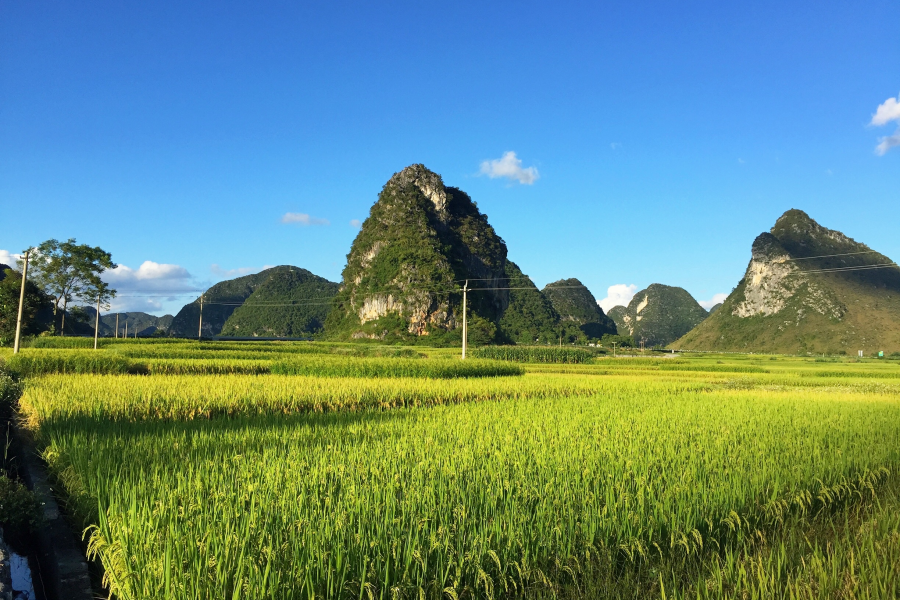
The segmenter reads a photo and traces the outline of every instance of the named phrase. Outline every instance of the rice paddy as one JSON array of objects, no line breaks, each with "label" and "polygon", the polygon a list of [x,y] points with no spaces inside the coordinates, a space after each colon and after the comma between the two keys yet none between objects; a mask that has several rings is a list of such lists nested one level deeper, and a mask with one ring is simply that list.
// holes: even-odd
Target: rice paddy
[{"label": "rice paddy", "polygon": [[[107,588],[114,598],[577,598],[894,598],[900,591],[900,366],[895,361],[817,362],[812,357],[682,356],[675,358],[590,358],[582,362],[532,363],[461,361],[448,356],[400,358],[337,356],[334,349],[296,352],[233,344],[195,349],[194,359],[146,352],[142,374],[44,371],[27,379],[19,410],[64,494],[68,509],[84,528],[90,556],[102,565]],[[490,370],[489,376],[439,375],[456,364]],[[257,353],[258,359],[216,357],[220,353]],[[122,356],[113,346],[96,352]],[[94,352],[44,349],[39,352]]]}]

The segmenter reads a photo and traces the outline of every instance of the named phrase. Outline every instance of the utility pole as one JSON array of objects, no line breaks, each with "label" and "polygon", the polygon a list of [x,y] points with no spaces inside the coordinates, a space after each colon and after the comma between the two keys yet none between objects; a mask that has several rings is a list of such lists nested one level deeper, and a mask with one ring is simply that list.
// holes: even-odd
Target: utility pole
[{"label": "utility pole", "polygon": [[[200,314],[199,319],[198,336],[198,340],[202,338],[202,321],[203,299],[203,294],[200,297]],[[465,324],[464,329],[465,331]]]},{"label": "utility pole", "polygon": [[126,315],[125,324],[124,333],[124,337],[127,341],[127,328],[128,326],[127,317]]},{"label": "utility pole", "polygon": [[614,351],[614,359],[616,356],[616,343],[618,342],[612,342]]},{"label": "utility pole", "polygon": [[468,280],[466,280],[463,289],[463,321],[462,344],[462,360],[466,359],[467,347],[467,300]]},{"label": "utility pole", "polygon": [[101,296],[98,291],[98,295],[96,309],[95,327],[94,346],[95,351],[98,347],[99,324],[100,312],[100,300]]},{"label": "utility pole", "polygon": [[25,253],[19,304],[18,310],[16,330],[14,345],[14,354],[19,352],[21,331],[21,326],[23,314],[28,264],[31,249],[29,248]]},{"label": "utility pole", "polygon": [[119,325],[119,313],[116,313],[116,319],[115,334],[115,338],[118,339]]}]

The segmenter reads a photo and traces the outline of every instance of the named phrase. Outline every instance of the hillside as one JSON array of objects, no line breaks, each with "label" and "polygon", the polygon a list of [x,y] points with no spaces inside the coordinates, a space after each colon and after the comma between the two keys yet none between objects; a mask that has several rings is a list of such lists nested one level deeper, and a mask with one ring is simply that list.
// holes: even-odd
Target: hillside
[{"label": "hillside", "polygon": [[900,351],[900,271],[889,258],[839,232],[821,226],[803,211],[792,209],[782,215],[770,231],[759,235],[753,242],[750,261],[744,276],[720,308],[705,322],[675,343],[672,347],[688,349],[794,353],[855,353],[858,349],[870,353],[881,350]]},{"label": "hillside", "polygon": [[236,308],[222,327],[220,335],[236,337],[300,337],[312,335],[321,331],[339,286],[302,268],[290,267],[279,267],[267,271],[268,277],[260,283],[242,305]]},{"label": "hillside", "polygon": [[516,263],[509,261],[506,266],[509,288],[518,288],[509,291],[509,305],[499,321],[500,331],[503,337],[501,341],[522,344],[547,343],[555,342],[559,336],[558,326],[560,318],[549,299],[541,292],[528,276],[523,273]]},{"label": "hillside", "polygon": [[352,245],[342,277],[342,285],[326,327],[328,334],[335,338],[413,339],[425,336],[459,338],[462,280],[471,279],[471,287],[484,289],[469,295],[469,310],[476,325],[482,320],[495,325],[509,304],[509,292],[498,288],[505,287],[507,247],[468,195],[456,188],[444,185],[440,176],[421,165],[412,165],[393,175],[383,188]]},{"label": "hillside", "polygon": [[549,300],[563,322],[569,322],[577,326],[588,338],[599,339],[605,334],[617,334],[617,327],[614,321],[605,314],[593,295],[578,279],[572,278],[557,281],[546,286],[542,292]]},{"label": "hillside", "polygon": [[628,306],[621,309],[617,307],[611,309],[609,315],[616,322],[619,335],[631,335],[638,344],[642,342],[647,346],[665,346],[681,337],[707,318],[708,314],[684,288],[656,284],[652,284],[647,288],[635,294]]},{"label": "hillside", "polygon": [[[225,281],[216,284],[203,293],[203,337],[210,337],[218,335],[228,319],[238,306],[244,303],[257,287],[269,277],[269,273],[272,269],[267,269],[259,273],[248,275]],[[169,329],[169,335],[175,337],[197,337],[198,333],[200,310],[200,299],[198,298],[185,306],[176,314]],[[293,267],[275,267],[274,269],[289,269]]]}]

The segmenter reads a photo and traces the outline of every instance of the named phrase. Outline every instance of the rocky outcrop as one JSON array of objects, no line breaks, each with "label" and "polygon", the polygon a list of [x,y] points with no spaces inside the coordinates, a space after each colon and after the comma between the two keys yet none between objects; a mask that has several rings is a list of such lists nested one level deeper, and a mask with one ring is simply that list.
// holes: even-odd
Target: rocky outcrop
[{"label": "rocky outcrop", "polygon": [[425,336],[453,331],[459,326],[463,281],[470,280],[469,313],[496,323],[510,302],[506,279],[507,247],[468,195],[456,188],[445,185],[440,176],[417,163],[393,175],[383,188],[360,230],[348,256],[335,309],[329,317],[326,329],[334,337],[368,337],[383,338],[388,335]]},{"label": "rocky outcrop", "polygon": [[743,278],[717,311],[673,346],[683,349],[834,353],[900,347],[900,271],[891,260],[840,232],[822,227],[803,211],[792,209],[782,215],[769,232],[762,233],[753,242],[750,261]]}]

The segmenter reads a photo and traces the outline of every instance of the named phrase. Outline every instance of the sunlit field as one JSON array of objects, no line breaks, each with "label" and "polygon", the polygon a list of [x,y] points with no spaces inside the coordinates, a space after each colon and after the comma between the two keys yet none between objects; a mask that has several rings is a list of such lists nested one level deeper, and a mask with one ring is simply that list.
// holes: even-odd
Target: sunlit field
[{"label": "sunlit field", "polygon": [[483,359],[461,361],[449,352],[299,343],[131,343],[108,343],[102,350],[31,348],[7,363],[29,374],[19,410],[57,480],[114,598],[394,598],[617,597],[640,598],[892,598],[900,594],[900,371],[898,361],[740,355],[578,359],[536,363]]}]

